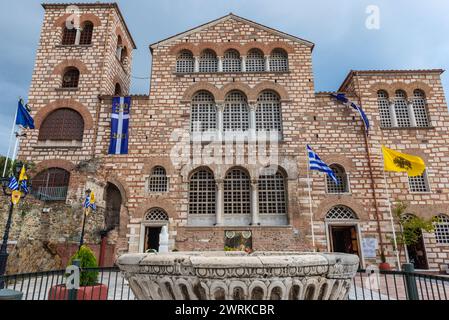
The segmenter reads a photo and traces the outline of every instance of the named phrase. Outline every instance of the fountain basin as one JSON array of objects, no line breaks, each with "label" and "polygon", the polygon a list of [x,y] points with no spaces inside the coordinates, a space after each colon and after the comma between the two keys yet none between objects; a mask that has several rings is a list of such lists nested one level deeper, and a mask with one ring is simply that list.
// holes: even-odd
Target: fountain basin
[{"label": "fountain basin", "polygon": [[249,254],[242,252],[174,252],[166,253],[124,254],[118,259],[117,264],[127,280],[136,298],[140,300],[325,300],[340,300],[347,299],[352,280],[356,273],[359,265],[359,256],[340,253],[263,252],[257,252]]}]

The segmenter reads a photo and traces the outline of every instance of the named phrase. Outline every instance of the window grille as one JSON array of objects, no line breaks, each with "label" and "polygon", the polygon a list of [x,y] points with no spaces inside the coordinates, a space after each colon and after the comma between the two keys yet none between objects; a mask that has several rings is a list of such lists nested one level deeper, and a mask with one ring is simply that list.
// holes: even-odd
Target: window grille
[{"label": "window grille", "polygon": [[436,217],[437,221],[435,222],[434,223],[434,232],[436,240],[437,243],[444,244],[449,244],[449,217],[443,214],[441,214]]},{"label": "window grille", "polygon": [[427,174],[426,170],[422,175],[418,176],[411,177],[409,176],[408,178],[410,190],[410,192],[420,193],[423,192],[429,192],[430,190],[428,182]]},{"label": "window grille", "polygon": [[410,127],[411,125],[406,97],[406,95],[404,91],[400,90],[397,90],[395,96],[395,108],[394,108],[396,116],[398,127]]},{"label": "window grille", "polygon": [[288,70],[288,56],[286,52],[281,49],[277,49],[272,52],[270,59],[270,71],[275,72],[287,72]]},{"label": "window grille", "polygon": [[145,221],[152,222],[168,222],[169,218],[167,213],[163,209],[159,208],[153,208],[148,212],[147,212],[144,218]]},{"label": "window grille", "polygon": [[357,216],[353,210],[345,206],[339,205],[330,209],[326,215],[326,219],[333,220],[341,220],[358,219]]},{"label": "window grille", "polygon": [[285,181],[284,176],[278,172],[273,175],[268,175],[260,176],[258,181],[259,201],[259,214],[287,214],[286,191]]},{"label": "window grille", "polygon": [[266,131],[273,130],[280,132],[282,131],[281,116],[281,110],[279,97],[276,93],[269,91],[264,91],[258,98],[258,106],[256,112],[256,127],[257,131],[261,131],[266,130]]},{"label": "window grille", "polygon": [[72,109],[68,108],[62,108],[54,111],[47,116],[44,120],[39,130],[39,135],[38,140],[42,141],[45,140],[71,140],[82,141],[83,137],[84,129],[84,121],[81,115],[76,111]]},{"label": "window grille", "polygon": [[251,214],[250,187],[250,181],[249,177],[243,170],[239,169],[232,169],[226,176],[224,182],[224,214]]},{"label": "window grille", "polygon": [[262,51],[258,49],[251,49],[248,54],[246,64],[246,71],[251,72],[261,72],[265,71],[265,62],[264,55]]},{"label": "window grille", "polygon": [[92,22],[86,21],[83,26],[80,37],[80,45],[89,45],[92,43],[93,29],[94,27]]},{"label": "window grille", "polygon": [[63,201],[66,199],[68,187],[69,186],[70,174],[69,172],[63,169],[59,168],[50,168],[37,174],[32,180],[31,194],[38,199],[48,201]]},{"label": "window grille", "polygon": [[234,50],[229,50],[225,52],[223,60],[223,72],[230,72],[228,73],[237,72],[241,72],[241,60],[238,51]]},{"label": "window grille", "polygon": [[176,72],[179,73],[193,73],[194,71],[194,59],[193,55],[190,51],[186,50],[184,50],[178,55],[176,63]]},{"label": "window grille", "polygon": [[152,192],[167,192],[168,178],[167,178],[165,169],[162,167],[155,167],[152,172],[149,182],[149,191]]},{"label": "window grille", "polygon": [[417,127],[429,127],[429,121],[427,112],[426,101],[424,93],[420,90],[415,90],[414,93],[413,104],[413,108]]},{"label": "window grille", "polygon": [[76,37],[77,33],[77,29],[75,28],[68,29],[66,26],[63,30],[62,45],[75,45]]},{"label": "window grille", "polygon": [[190,179],[189,198],[189,214],[204,214],[215,215],[216,211],[216,186],[214,178],[213,173],[205,169],[203,169],[196,172],[192,175]]},{"label": "window grille", "polygon": [[330,165],[330,167],[333,171],[337,179],[338,183],[338,184],[335,183],[333,179],[326,175],[327,189],[327,193],[334,194],[346,193],[349,192],[347,175],[344,168],[342,166],[334,164],[335,165]]},{"label": "window grille", "polygon": [[62,88],[77,88],[79,84],[79,80],[80,74],[79,69],[71,67],[73,68],[68,68],[63,75],[62,84]]},{"label": "window grille", "polygon": [[377,95],[378,99],[378,105],[380,117],[380,123],[381,127],[386,128],[392,127],[392,122],[390,110],[390,103],[389,101],[387,92],[380,90],[382,91],[378,91]]},{"label": "window grille", "polygon": [[225,100],[225,106],[223,116],[223,126],[225,131],[245,131],[249,129],[249,112],[246,98],[241,92],[235,91],[228,94]]},{"label": "window grille", "polygon": [[211,50],[204,50],[200,57],[199,62],[199,72],[206,73],[217,72],[218,70],[218,60],[215,53]]},{"label": "window grille", "polygon": [[202,132],[212,130],[216,130],[217,120],[217,114],[213,96],[209,92],[205,91],[201,91],[196,94],[192,99],[191,122],[191,132]]}]

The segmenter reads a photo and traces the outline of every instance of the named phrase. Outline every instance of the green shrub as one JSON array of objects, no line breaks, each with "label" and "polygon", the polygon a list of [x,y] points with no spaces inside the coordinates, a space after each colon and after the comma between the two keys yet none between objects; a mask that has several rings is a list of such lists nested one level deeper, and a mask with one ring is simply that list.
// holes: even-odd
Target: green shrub
[{"label": "green shrub", "polygon": [[[80,269],[89,268],[98,268],[97,260],[92,250],[88,247],[83,245],[78,252],[75,253],[70,259],[68,265],[72,265],[74,260],[80,260]],[[93,286],[98,284],[98,278],[99,272],[91,270],[89,271],[80,271],[80,286]]]}]

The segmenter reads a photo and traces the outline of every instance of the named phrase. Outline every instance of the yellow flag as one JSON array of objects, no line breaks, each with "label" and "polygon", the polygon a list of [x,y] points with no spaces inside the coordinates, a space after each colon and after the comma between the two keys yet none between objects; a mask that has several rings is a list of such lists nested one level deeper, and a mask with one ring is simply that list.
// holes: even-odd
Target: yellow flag
[{"label": "yellow flag", "polygon": [[20,200],[22,195],[20,191],[15,190],[15,191],[12,192],[11,196],[11,200],[14,205],[18,204]]},{"label": "yellow flag", "polygon": [[24,165],[21,170],[19,178],[19,181],[27,180],[29,178],[27,178],[25,165]]},{"label": "yellow flag", "polygon": [[93,190],[90,195],[90,204],[92,204],[90,205],[95,204],[95,196]]},{"label": "yellow flag", "polygon": [[422,158],[419,157],[398,152],[394,150],[386,148],[385,146],[382,146],[382,150],[384,161],[384,170],[387,171],[402,172],[406,172],[410,176],[419,176],[423,174],[426,168],[425,163]]}]

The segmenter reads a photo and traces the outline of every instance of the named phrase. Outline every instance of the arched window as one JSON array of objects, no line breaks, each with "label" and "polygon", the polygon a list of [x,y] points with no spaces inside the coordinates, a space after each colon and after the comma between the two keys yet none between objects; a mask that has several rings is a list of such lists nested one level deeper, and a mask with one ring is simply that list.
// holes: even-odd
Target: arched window
[{"label": "arched window", "polygon": [[120,96],[122,95],[122,91],[121,87],[119,83],[116,83],[114,91],[114,95],[116,96]]},{"label": "arched window", "polygon": [[418,176],[409,176],[408,179],[409,183],[410,191],[411,192],[415,193],[430,192],[430,187],[428,181],[427,173],[425,170],[422,175]]},{"label": "arched window", "polygon": [[246,70],[249,72],[261,72],[265,71],[265,62],[264,55],[262,51],[258,49],[251,49],[248,53],[246,63]]},{"label": "arched window", "polygon": [[334,180],[327,175],[326,174],[327,188],[327,193],[334,194],[347,193],[349,192],[347,175],[345,171],[344,167],[341,166],[337,164],[333,164],[329,166],[333,171],[337,179],[338,183],[337,185]]},{"label": "arched window", "polygon": [[80,73],[78,69],[74,67],[70,67],[65,70],[65,71],[63,75],[62,82],[62,88],[77,88],[79,84],[79,81]]},{"label": "arched window", "polygon": [[241,60],[240,55],[238,51],[233,49],[229,49],[231,50],[227,50],[224,54],[223,63],[223,72],[231,72],[229,73],[236,72],[241,72]]},{"label": "arched window", "polygon": [[282,49],[276,49],[271,53],[270,60],[270,71],[275,72],[287,72],[288,70],[288,54]]},{"label": "arched window", "polygon": [[235,168],[237,169],[231,169],[226,175],[224,182],[224,214],[242,215],[251,213],[250,188],[250,179],[248,175],[245,171]]},{"label": "arched window", "polygon": [[436,242],[442,244],[449,244],[449,218],[447,215],[441,214],[436,217],[435,218],[434,227],[434,231]]},{"label": "arched window", "polygon": [[224,131],[247,131],[249,128],[249,112],[246,98],[241,92],[237,91],[233,91],[227,95],[225,99],[225,106],[223,116],[224,117],[223,122]]},{"label": "arched window", "polygon": [[167,192],[168,186],[168,179],[166,174],[166,170],[162,167],[161,166],[157,166],[153,168],[149,181],[149,185],[148,186],[150,192],[156,192],[154,193],[163,192]]},{"label": "arched window", "polygon": [[387,91],[381,90],[377,92],[378,104],[380,119],[380,123],[381,127],[386,128],[392,127],[392,123],[390,109],[390,104]]},{"label": "arched window", "polygon": [[271,91],[263,91],[259,96],[257,100],[258,104],[256,112],[256,131],[267,131],[274,130],[280,132],[282,131],[281,114],[280,98],[275,92]]},{"label": "arched window", "polygon": [[394,108],[396,116],[397,122],[398,127],[410,127],[411,125],[408,108],[406,97],[406,93],[402,90],[397,90],[395,94]]},{"label": "arched window", "polygon": [[179,73],[193,73],[194,71],[194,58],[192,52],[191,52],[187,50],[182,50],[177,57],[176,64],[176,72]]},{"label": "arched window", "polygon": [[217,72],[218,70],[218,60],[216,55],[215,52],[209,49],[205,49],[202,53],[199,59],[199,72],[207,73],[212,72]]},{"label": "arched window", "polygon": [[106,195],[105,199],[106,203],[105,222],[106,228],[111,230],[116,228],[120,226],[120,215],[122,202],[122,198],[121,193],[117,186],[111,183],[108,183],[105,191]]},{"label": "arched window", "polygon": [[73,27],[74,28],[67,28],[67,26],[64,26],[63,31],[62,41],[62,45],[75,45],[77,32],[77,29]]},{"label": "arched window", "polygon": [[68,141],[71,140],[82,141],[83,137],[84,129],[84,121],[81,115],[76,111],[72,109],[68,108],[61,108],[54,111],[48,115],[42,123],[40,127],[38,140],[64,140]]},{"label": "arched window", "polygon": [[205,91],[201,91],[194,95],[192,100],[191,119],[191,132],[201,132],[208,131],[216,129],[217,116],[215,103],[214,98],[209,92]]},{"label": "arched window", "polygon": [[258,181],[259,199],[259,214],[287,214],[287,207],[286,186],[285,179],[283,175],[279,172],[275,174],[271,175],[264,175],[260,176]]},{"label": "arched window", "polygon": [[413,108],[417,127],[429,127],[429,121],[427,111],[427,105],[425,95],[423,91],[418,89],[414,91],[413,104]]},{"label": "arched window", "polygon": [[50,168],[37,174],[32,180],[32,188],[31,192],[37,199],[45,201],[63,201],[66,199],[67,193],[70,177],[70,173],[64,169],[58,168]]},{"label": "arched window", "polygon": [[144,221],[154,223],[165,223],[169,221],[169,219],[168,215],[165,210],[164,210],[160,208],[152,208],[146,213],[144,217]]},{"label": "arched window", "polygon": [[92,39],[94,26],[92,22],[88,21],[85,21],[82,27],[80,38],[80,45],[89,45],[92,43]]},{"label": "arched window", "polygon": [[122,54],[123,48],[123,44],[122,39],[120,35],[118,35],[117,39],[116,56],[119,61],[121,61]]},{"label": "arched window", "polygon": [[190,178],[189,189],[189,214],[202,214],[215,215],[216,211],[216,186],[214,177],[213,173],[209,170],[205,169],[197,170]]},{"label": "arched window", "polygon": [[358,218],[354,211],[348,207],[342,205],[338,205],[331,208],[326,215],[326,219],[329,220],[347,220],[358,219]]}]

